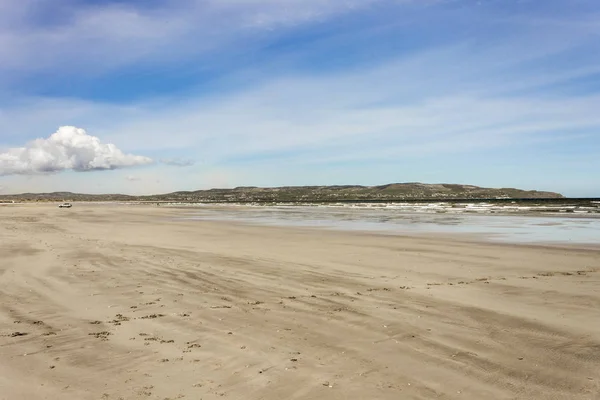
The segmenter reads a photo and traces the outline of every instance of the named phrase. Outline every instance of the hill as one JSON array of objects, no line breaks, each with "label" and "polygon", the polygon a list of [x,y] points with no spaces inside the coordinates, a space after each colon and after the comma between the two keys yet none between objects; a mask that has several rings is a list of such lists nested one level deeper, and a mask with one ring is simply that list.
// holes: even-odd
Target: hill
[{"label": "hill", "polygon": [[0,196],[0,201],[21,201],[36,202],[59,201],[131,201],[182,202],[322,202],[345,201],[383,201],[428,200],[477,199],[553,199],[564,198],[560,193],[531,190],[524,190],[512,188],[485,188],[471,185],[447,184],[399,183],[377,186],[360,186],[356,185],[338,186],[296,186],[267,188],[253,187],[241,187],[230,189],[215,189],[192,191],[183,191],[166,194],[142,196],[134,196],[118,194],[106,194],[94,195],[65,192],[45,193],[30,193]]}]

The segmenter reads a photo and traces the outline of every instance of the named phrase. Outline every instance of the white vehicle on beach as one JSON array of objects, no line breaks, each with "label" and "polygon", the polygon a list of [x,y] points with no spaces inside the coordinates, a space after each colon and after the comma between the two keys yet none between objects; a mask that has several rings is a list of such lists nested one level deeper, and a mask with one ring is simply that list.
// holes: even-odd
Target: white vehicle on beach
[{"label": "white vehicle on beach", "polygon": [[70,203],[63,203],[58,206],[60,208],[71,208],[72,206],[72,204]]}]

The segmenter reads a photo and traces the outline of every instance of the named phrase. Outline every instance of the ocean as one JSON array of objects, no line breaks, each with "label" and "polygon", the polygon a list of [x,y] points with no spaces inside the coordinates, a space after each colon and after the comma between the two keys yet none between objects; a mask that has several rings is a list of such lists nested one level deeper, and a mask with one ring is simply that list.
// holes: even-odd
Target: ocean
[{"label": "ocean", "polygon": [[182,218],[192,220],[232,221],[242,223],[277,226],[313,227],[328,229],[377,232],[387,234],[412,235],[442,234],[469,237],[499,242],[531,244],[555,244],[600,245],[600,201],[589,201],[578,205],[552,204],[528,204],[504,202],[422,203],[355,203],[319,204],[233,205],[196,204],[184,209]]}]

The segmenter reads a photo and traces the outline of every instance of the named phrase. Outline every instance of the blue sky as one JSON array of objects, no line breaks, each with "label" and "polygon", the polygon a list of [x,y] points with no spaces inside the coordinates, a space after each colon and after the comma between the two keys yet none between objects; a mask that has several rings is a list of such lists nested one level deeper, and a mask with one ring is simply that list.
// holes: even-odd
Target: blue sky
[{"label": "blue sky", "polygon": [[359,0],[182,0],[176,1],[22,0],[0,2],[0,193],[35,191],[119,192],[137,194],[247,185],[370,184],[411,181],[459,183],[558,191],[570,196],[600,196],[600,3],[594,0]]}]

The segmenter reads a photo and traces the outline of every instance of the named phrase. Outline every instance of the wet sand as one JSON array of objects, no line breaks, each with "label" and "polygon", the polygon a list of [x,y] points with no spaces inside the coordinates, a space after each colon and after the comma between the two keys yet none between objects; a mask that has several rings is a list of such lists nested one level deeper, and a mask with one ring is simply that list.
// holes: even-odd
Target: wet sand
[{"label": "wet sand", "polygon": [[373,232],[381,234],[386,233],[397,235],[448,235],[455,239],[467,236],[475,237],[480,240],[519,244],[542,244],[575,246],[600,249],[600,214],[560,214],[546,215],[535,213],[513,215],[504,213],[492,214],[488,207],[480,207],[481,211],[473,212],[464,211],[444,212],[426,211],[426,206],[419,211],[407,210],[401,206],[391,205],[382,207],[374,203],[366,206],[348,205],[311,206],[291,205],[287,206],[207,205],[198,205],[191,204],[177,206],[181,211],[181,217],[198,220],[228,221],[286,227],[315,227],[335,230]]},{"label": "wet sand", "polygon": [[181,211],[151,207],[78,205],[61,211],[54,206],[10,206],[0,206],[0,399],[296,399],[600,399],[600,251],[457,241],[441,237],[410,237],[292,228],[247,226],[222,222],[172,220]]}]

